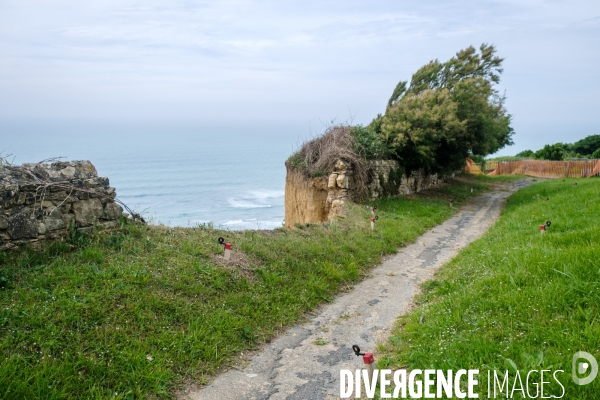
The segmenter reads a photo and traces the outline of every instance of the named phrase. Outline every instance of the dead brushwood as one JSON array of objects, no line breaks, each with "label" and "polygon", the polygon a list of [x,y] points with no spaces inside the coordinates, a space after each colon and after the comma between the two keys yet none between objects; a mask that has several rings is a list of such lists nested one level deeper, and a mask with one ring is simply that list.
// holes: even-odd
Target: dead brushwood
[{"label": "dead brushwood", "polygon": [[308,177],[314,177],[328,175],[333,172],[335,164],[338,160],[342,160],[350,166],[353,172],[352,178],[353,182],[352,187],[355,192],[355,197],[357,201],[366,197],[368,193],[367,180],[367,169],[365,163],[356,150],[356,142],[354,137],[351,132],[351,127],[347,125],[338,125],[328,128],[323,135],[308,141],[304,143],[296,153],[292,155],[288,161],[292,166],[305,172]]}]

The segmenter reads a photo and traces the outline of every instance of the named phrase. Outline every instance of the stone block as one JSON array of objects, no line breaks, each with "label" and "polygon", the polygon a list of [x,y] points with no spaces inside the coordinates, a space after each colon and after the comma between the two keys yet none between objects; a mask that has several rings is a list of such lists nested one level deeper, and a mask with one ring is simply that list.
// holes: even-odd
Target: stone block
[{"label": "stone block", "polygon": [[338,174],[334,173],[333,173],[329,176],[328,181],[328,189],[335,189],[336,185],[336,181]]},{"label": "stone block", "polygon": [[86,200],[80,200],[79,202],[73,203],[72,208],[74,213],[74,217],[76,222],[79,227],[90,226],[94,224],[98,218],[102,217],[104,211],[100,200],[96,199],[90,199]]},{"label": "stone block", "polygon": [[42,207],[45,208],[50,208],[50,209],[54,207],[56,205],[51,201],[45,200],[43,201],[42,202]]},{"label": "stone block", "polygon": [[24,204],[30,205],[36,202],[36,197],[34,193],[29,192],[25,194],[25,199]]},{"label": "stone block", "polygon": [[60,210],[61,214],[68,214],[71,209],[71,203],[64,202],[66,203],[64,203],[57,208]]},{"label": "stone block", "polygon": [[15,206],[17,207],[12,207],[7,209],[5,212],[6,215],[10,217],[10,216],[15,215],[28,208],[25,206]]},{"label": "stone block", "polygon": [[65,227],[68,227],[71,223],[75,221],[74,217],[72,214],[68,214],[66,213],[62,215],[62,219],[65,225]]},{"label": "stone block", "polygon": [[42,220],[46,228],[46,231],[52,231],[65,228],[65,223],[63,219],[59,217],[60,218],[52,218],[46,217]]},{"label": "stone block", "polygon": [[336,179],[337,185],[340,188],[348,189],[348,180],[345,174],[339,174]]},{"label": "stone block", "polygon": [[342,160],[337,160],[334,166],[334,169],[337,171],[342,171],[347,169],[348,167],[348,165]]},{"label": "stone block", "polygon": [[110,202],[105,205],[104,210],[102,217],[103,219],[108,220],[115,220],[119,218],[123,211],[122,207],[118,204],[114,202]]},{"label": "stone block", "polygon": [[62,213],[61,208],[54,206],[55,207],[50,207],[47,209],[45,214],[50,217],[59,219],[62,217]]},{"label": "stone block", "polygon": [[12,239],[31,238],[36,237],[38,233],[38,228],[36,219],[31,209],[26,207],[20,212],[8,218],[8,222],[7,231]]},{"label": "stone block", "polygon": [[0,229],[6,229],[8,226],[8,222],[6,218],[2,216],[0,216]]},{"label": "stone block", "polygon": [[109,178],[107,177],[98,177],[97,180],[98,184],[102,186],[108,188],[110,184],[109,182]]}]

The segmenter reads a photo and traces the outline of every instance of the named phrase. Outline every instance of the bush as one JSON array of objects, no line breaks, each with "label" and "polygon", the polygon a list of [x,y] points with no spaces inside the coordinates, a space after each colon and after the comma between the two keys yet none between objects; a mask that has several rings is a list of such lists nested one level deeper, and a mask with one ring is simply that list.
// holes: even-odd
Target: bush
[{"label": "bush", "polygon": [[524,150],[523,152],[517,153],[515,157],[520,157],[524,158],[531,157],[535,154],[534,153],[532,150]]},{"label": "bush", "polygon": [[591,135],[572,144],[572,149],[573,151],[582,155],[592,155],[597,152],[600,147],[600,135]]},{"label": "bush", "polygon": [[437,172],[449,172],[463,167],[465,158],[469,153],[469,148],[464,144],[467,139],[466,123],[458,119],[456,115],[458,106],[451,98],[451,93],[446,89],[441,90],[427,90],[419,95],[405,96],[392,107],[388,109],[384,117],[382,127],[382,136],[392,148],[401,165],[409,172],[423,168],[428,171]]},{"label": "bush", "polygon": [[371,125],[366,127],[359,125],[351,128],[350,133],[354,136],[355,142],[354,150],[365,160],[380,159],[388,159],[391,155],[390,149],[383,141],[380,135],[375,131]]},{"label": "bush", "polygon": [[336,161],[340,159],[350,164],[355,172],[354,179],[359,188],[366,188],[366,176],[364,161],[372,159],[394,159],[398,161],[402,170],[408,172],[423,169],[429,173],[450,173],[463,169],[466,157],[483,156],[494,153],[512,142],[511,138],[514,132],[510,125],[511,117],[504,108],[505,97],[500,95],[494,85],[498,83],[503,60],[495,55],[496,51],[492,45],[482,44],[478,52],[473,46],[460,51],[444,64],[434,60],[422,67],[413,75],[410,83],[403,81],[396,85],[384,114],[378,114],[368,126],[351,126],[342,125],[329,128],[322,136],[305,143],[302,148],[288,159],[288,165],[306,172],[307,176],[322,176],[331,172]]},{"label": "bush", "polygon": [[499,82],[503,59],[496,57],[494,46],[482,44],[478,52],[473,46],[460,51],[444,64],[435,59],[419,69],[412,77],[410,85],[401,81],[395,88],[383,118],[379,116],[371,123],[376,133],[380,129],[383,141],[390,147],[390,153],[408,170],[423,168],[429,172],[448,172],[462,169],[466,156],[491,154],[512,143],[511,137],[515,133],[510,125],[511,117],[504,108],[504,99],[493,86]]},{"label": "bush", "polygon": [[557,143],[553,145],[546,145],[540,150],[536,151],[534,155],[536,159],[547,160],[563,160],[565,156],[565,151],[563,143]]}]

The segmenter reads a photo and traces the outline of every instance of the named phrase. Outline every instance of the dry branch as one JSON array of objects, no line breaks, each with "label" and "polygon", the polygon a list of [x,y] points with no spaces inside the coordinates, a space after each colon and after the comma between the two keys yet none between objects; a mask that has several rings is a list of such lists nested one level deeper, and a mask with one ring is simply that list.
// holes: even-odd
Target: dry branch
[{"label": "dry branch", "polygon": [[334,169],[334,165],[338,160],[342,160],[351,166],[353,173],[353,187],[356,191],[355,195],[358,200],[363,199],[368,193],[367,180],[367,169],[364,161],[357,152],[355,139],[351,132],[351,126],[347,125],[337,125],[326,129],[325,133],[321,136],[305,142],[297,152],[291,156],[289,161],[292,166],[302,170],[310,177],[330,174]]}]

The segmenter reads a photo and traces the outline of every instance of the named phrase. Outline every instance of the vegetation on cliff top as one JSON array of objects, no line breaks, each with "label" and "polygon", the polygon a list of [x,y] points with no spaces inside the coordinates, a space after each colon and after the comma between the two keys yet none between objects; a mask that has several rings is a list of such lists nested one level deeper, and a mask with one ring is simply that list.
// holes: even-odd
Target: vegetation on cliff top
[{"label": "vegetation on cliff top", "polygon": [[[446,200],[453,198],[457,204],[481,192],[493,178],[467,176],[442,187],[416,196],[376,202],[380,218],[374,233],[369,228],[369,213],[364,207],[352,206],[347,218],[329,226],[320,225],[270,231],[220,231],[207,226],[192,228],[171,228],[124,223],[120,229],[96,232],[90,237],[74,231],[67,241],[56,243],[40,252],[25,250],[0,254],[0,397],[14,399],[49,398],[174,398],[176,389],[187,380],[204,382],[221,368],[240,363],[249,349],[255,349],[286,327],[298,322],[309,312],[358,281],[386,254],[395,253],[398,248],[455,213]],[[223,250],[216,241],[222,235],[235,249],[230,263],[219,257]]]},{"label": "vegetation on cliff top", "polygon": [[362,143],[356,140],[353,127],[343,125],[339,125],[328,128],[323,135],[312,140],[305,142],[299,150],[288,159],[287,164],[304,171],[309,177],[316,177],[328,175],[334,168],[335,163],[341,159],[353,169],[353,187],[356,192],[355,200],[363,200],[367,198],[368,190],[367,182],[368,178],[367,173],[367,168],[364,161],[366,160],[361,150]]},{"label": "vegetation on cliff top", "polygon": [[[323,136],[327,136],[337,129],[345,129],[353,136],[353,140],[344,142],[345,151],[330,151],[325,148],[320,152],[330,157],[346,156],[356,165],[356,160],[383,159],[391,158],[397,160],[406,172],[421,169],[434,173],[449,173],[462,169],[465,158],[471,155],[483,156],[494,153],[505,146],[512,144],[511,116],[504,107],[505,97],[499,93],[495,86],[500,80],[503,59],[496,56],[495,46],[482,44],[478,52],[473,46],[462,50],[445,63],[435,59],[419,69],[412,77],[410,84],[406,81],[400,82],[394,90],[383,115],[378,115],[368,126],[336,127],[328,129]],[[312,175],[317,171],[324,174],[331,172],[325,168],[332,165],[336,160],[319,161],[319,168],[315,167],[316,160],[306,156],[306,147],[322,139],[318,138],[306,144],[289,159],[293,166],[308,169]]]}]

